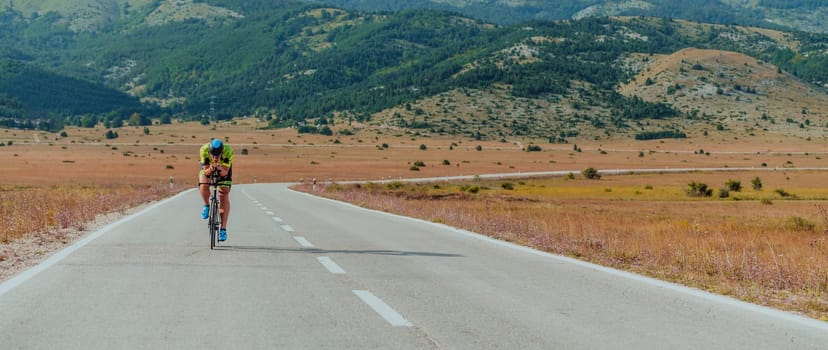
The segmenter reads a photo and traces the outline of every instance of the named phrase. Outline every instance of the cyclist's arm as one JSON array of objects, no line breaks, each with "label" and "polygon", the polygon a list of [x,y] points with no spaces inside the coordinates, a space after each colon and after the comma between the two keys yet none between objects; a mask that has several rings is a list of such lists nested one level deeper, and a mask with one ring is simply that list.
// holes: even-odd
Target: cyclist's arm
[{"label": "cyclist's arm", "polygon": [[213,162],[210,153],[209,155],[208,145],[206,144],[202,146],[199,152],[199,163],[205,176],[210,176],[216,168],[216,162]]},{"label": "cyclist's arm", "polygon": [[227,168],[228,169],[232,166],[233,156],[234,158],[234,153],[232,149],[229,145],[225,145],[226,149],[220,161],[221,165]]}]

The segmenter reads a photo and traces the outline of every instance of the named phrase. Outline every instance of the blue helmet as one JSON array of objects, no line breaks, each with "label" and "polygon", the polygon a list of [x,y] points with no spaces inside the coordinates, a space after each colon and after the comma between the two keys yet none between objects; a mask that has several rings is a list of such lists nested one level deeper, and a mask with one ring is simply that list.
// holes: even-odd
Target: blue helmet
[{"label": "blue helmet", "polygon": [[209,144],[209,153],[215,156],[220,156],[223,152],[223,146],[224,146],[221,140],[217,139],[213,139]]}]

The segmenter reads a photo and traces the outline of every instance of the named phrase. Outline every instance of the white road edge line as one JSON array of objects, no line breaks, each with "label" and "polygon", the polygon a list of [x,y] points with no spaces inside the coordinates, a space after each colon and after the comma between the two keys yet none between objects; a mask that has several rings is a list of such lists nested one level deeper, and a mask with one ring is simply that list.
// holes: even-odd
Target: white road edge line
[{"label": "white road edge line", "polygon": [[308,241],[305,237],[299,236],[293,236],[294,240],[298,242],[301,246],[306,248],[310,248],[314,247],[314,245]]},{"label": "white road edge line", "polygon": [[[272,218],[275,222],[280,223],[284,222],[282,221],[284,220],[278,217],[274,217]],[[283,225],[286,226],[288,225]]]},{"label": "white road edge line", "polygon": [[524,246],[500,240],[474,232],[457,228],[443,224],[366,208],[349,203],[289,189],[295,193],[319,200],[330,202],[360,210],[374,213],[380,215],[394,217],[404,220],[408,220],[445,229],[460,235],[477,239],[501,246],[530,254],[541,256],[614,275],[658,287],[683,293],[722,304],[735,306],[782,320],[797,323],[801,325],[828,331],[828,322],[823,321],[768,307],[743,301],[727,296],[716,294],[674,283],[664,281],[653,278],[595,264],[568,257],[545,252]]},{"label": "white road edge line", "polygon": [[317,259],[330,273],[335,274],[345,274],[346,272],[330,258],[326,256],[322,256],[324,257],[317,257]]},{"label": "white road edge line", "polygon": [[[284,231],[289,232],[295,232],[294,228],[291,227],[293,226],[287,225],[281,225],[281,227]],[[274,218],[274,220],[277,219],[279,218]],[[282,221],[277,221],[280,222]]]},{"label": "white road edge line", "polygon": [[353,290],[354,295],[355,294],[378,314],[394,327],[411,327],[412,324],[388,305],[369,291],[363,290]]},{"label": "white road edge line", "polygon": [[31,278],[53,266],[74,252],[107,233],[116,227],[143,215],[166,203],[176,199],[185,194],[195,190],[196,189],[190,189],[156,203],[145,208],[136,213],[123,218],[113,223],[107,225],[92,233],[87,235],[73,244],[56,253],[40,263],[5,281],[0,284],[0,296],[22,284]]},{"label": "white road edge line", "polygon": [[266,211],[266,214],[269,215],[275,215],[275,213],[271,211]]}]

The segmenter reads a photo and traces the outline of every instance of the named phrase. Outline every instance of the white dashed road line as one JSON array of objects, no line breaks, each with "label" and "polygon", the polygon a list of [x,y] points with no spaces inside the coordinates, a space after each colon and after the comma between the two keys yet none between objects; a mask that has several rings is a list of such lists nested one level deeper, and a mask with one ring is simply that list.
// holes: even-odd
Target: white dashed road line
[{"label": "white dashed road line", "polygon": [[296,237],[293,237],[301,246],[307,248],[311,248],[315,246],[304,237],[298,236],[294,236]]},{"label": "white dashed road line", "polygon": [[353,290],[353,293],[357,295],[357,296],[377,313],[393,326],[398,327],[411,327],[412,324],[388,305],[369,291],[363,290]]},{"label": "white dashed road line", "polygon": [[331,258],[327,257],[318,257],[317,259],[330,273],[335,274],[346,274],[345,270],[335,263]]},{"label": "white dashed road line", "polygon": [[[369,291],[365,290],[353,290],[353,293],[358,296],[361,300],[394,327],[411,327],[412,324],[387,304]],[[328,270],[332,274],[346,274],[346,271],[331,259],[329,256],[316,257],[320,264]],[[279,217],[274,217],[275,213],[271,211],[258,201],[254,199],[254,204],[260,207],[268,215],[277,223],[284,223],[283,219]],[[293,239],[304,248],[311,248],[316,247],[303,236],[294,236]],[[291,225],[281,224],[281,229],[289,233],[295,232],[295,230]]]}]

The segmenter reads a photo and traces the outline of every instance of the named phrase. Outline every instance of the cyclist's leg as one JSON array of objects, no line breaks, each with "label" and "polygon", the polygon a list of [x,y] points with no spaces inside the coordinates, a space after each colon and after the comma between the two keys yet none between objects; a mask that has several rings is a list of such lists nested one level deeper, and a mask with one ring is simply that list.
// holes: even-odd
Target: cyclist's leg
[{"label": "cyclist's leg", "polygon": [[208,205],[210,194],[209,187],[209,179],[204,175],[203,170],[200,170],[198,178],[198,183],[199,191],[203,200],[204,205],[202,209],[201,214],[202,219],[206,219],[209,214],[209,205]]},{"label": "cyclist's leg", "polygon": [[209,187],[209,180],[202,170],[199,173],[199,189],[204,205],[208,205],[210,194]]},{"label": "cyclist's leg", "polygon": [[230,202],[229,198],[230,188],[229,186],[219,186],[219,192],[221,220],[221,228],[226,229],[227,223],[229,218],[230,206]]}]

